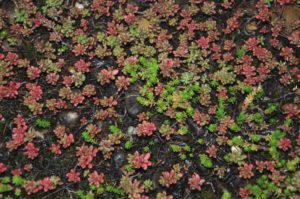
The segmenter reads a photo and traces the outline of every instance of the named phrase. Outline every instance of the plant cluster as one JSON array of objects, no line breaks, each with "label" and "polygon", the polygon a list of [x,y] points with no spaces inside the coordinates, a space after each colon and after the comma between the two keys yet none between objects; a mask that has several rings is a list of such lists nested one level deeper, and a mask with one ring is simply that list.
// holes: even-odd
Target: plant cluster
[{"label": "plant cluster", "polygon": [[28,197],[39,198],[120,198],[141,199],[154,198],[158,199],[187,198],[297,198],[299,187],[300,142],[299,127],[300,120],[299,19],[299,0],[253,0],[245,1],[223,0],[190,0],[186,1],[166,0],[100,0],[86,1],[50,0],[43,1],[23,0],[2,0],[0,6],[0,133],[3,138],[0,142],[0,198]]}]

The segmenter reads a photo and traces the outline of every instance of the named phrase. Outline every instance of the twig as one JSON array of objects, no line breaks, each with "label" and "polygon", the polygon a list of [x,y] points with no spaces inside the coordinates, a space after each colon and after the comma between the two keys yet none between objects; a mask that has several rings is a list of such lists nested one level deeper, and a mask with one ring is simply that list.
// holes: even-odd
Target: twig
[{"label": "twig", "polygon": [[69,184],[63,187],[62,188],[55,191],[43,197],[42,199],[45,199],[49,197],[50,196],[51,196],[56,193],[67,188],[68,187],[74,184],[75,183],[70,183],[72,184]]}]

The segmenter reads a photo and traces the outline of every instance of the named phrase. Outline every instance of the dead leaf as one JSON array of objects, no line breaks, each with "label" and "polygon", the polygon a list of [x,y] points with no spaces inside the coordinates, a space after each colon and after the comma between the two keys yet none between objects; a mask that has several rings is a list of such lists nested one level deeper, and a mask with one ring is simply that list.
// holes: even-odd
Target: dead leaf
[{"label": "dead leaf", "polygon": [[143,29],[147,31],[148,31],[150,27],[150,22],[145,18],[141,18],[137,21],[138,27],[140,30],[144,30]]},{"label": "dead leaf", "polygon": [[44,136],[47,132],[49,130],[45,129],[44,129],[40,131],[35,129],[36,128],[30,128],[32,129],[28,132],[34,135],[34,137],[38,137],[44,140]]}]

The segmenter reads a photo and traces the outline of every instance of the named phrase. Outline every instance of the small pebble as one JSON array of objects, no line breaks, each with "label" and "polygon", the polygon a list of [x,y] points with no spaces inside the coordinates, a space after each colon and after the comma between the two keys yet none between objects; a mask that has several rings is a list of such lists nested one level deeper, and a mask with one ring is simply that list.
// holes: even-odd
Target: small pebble
[{"label": "small pebble", "polygon": [[127,134],[133,136],[131,135],[136,135],[136,128],[132,126],[129,126],[127,130]]},{"label": "small pebble", "polygon": [[134,91],[132,92],[131,92],[127,94],[126,94],[125,98],[125,102],[126,108],[130,116],[135,117],[142,112],[143,112],[143,108],[144,109],[142,105],[138,102],[136,98],[139,96],[139,93]]},{"label": "small pebble", "polygon": [[125,162],[125,157],[124,153],[120,151],[121,152],[116,152],[113,157],[114,162],[117,168],[120,168]]},{"label": "small pebble", "polygon": [[75,127],[76,126],[80,125],[79,118],[79,114],[77,112],[73,111],[65,111],[67,112],[62,112],[59,116],[60,120],[66,127],[71,128]]}]

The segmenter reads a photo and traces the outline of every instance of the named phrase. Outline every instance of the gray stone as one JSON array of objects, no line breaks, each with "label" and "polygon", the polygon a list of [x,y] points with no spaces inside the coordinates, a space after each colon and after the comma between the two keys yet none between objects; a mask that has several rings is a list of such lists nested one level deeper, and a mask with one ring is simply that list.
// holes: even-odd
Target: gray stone
[{"label": "gray stone", "polygon": [[161,172],[157,171],[151,176],[152,185],[154,189],[160,189],[161,187],[160,182],[159,184],[159,179],[161,175]]},{"label": "gray stone", "polygon": [[105,65],[105,61],[104,60],[94,59],[90,62],[95,66],[100,67],[101,67]]},{"label": "gray stone", "polygon": [[130,116],[135,117],[142,112],[143,112],[144,109],[142,105],[138,102],[136,98],[139,96],[139,93],[135,91],[133,91],[126,94],[125,99],[125,103],[127,111],[128,112]]},{"label": "gray stone", "polygon": [[109,126],[114,124],[112,122],[111,120],[106,120],[102,121],[104,120],[100,120],[96,122],[96,124],[97,128],[101,128],[102,129],[101,133],[102,131],[102,134],[107,135],[105,134],[110,133]]},{"label": "gray stone", "polygon": [[231,148],[231,152],[234,153],[242,153],[242,149],[240,147],[236,146],[232,146]]},{"label": "gray stone", "polygon": [[114,162],[116,167],[119,168],[125,163],[125,154],[121,151],[117,152],[116,152],[113,157]]},{"label": "gray stone", "polygon": [[133,136],[131,135],[136,135],[136,128],[132,126],[129,126],[127,130],[127,134]]},{"label": "gray stone", "polygon": [[117,92],[117,86],[116,88],[115,84],[109,84],[107,88],[105,90],[105,95],[108,97],[115,95]]},{"label": "gray stone", "polygon": [[73,111],[64,111],[66,112],[62,112],[59,116],[59,118],[63,125],[64,125],[69,128],[75,128],[73,127],[78,126],[80,125],[79,118],[79,114],[77,112]]}]

